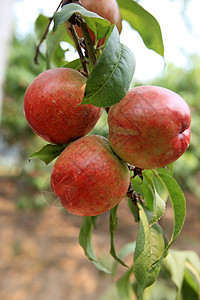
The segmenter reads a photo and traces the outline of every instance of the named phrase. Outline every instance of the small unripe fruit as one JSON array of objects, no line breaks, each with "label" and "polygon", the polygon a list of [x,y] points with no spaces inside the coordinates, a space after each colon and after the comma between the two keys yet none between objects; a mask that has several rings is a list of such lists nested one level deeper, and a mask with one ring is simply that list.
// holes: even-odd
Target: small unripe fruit
[{"label": "small unripe fruit", "polygon": [[125,196],[129,187],[130,179],[129,171],[125,163],[118,158],[111,148],[107,139],[101,136],[90,135],[81,138],[69,145],[61,154],[58,158],[52,170],[51,177],[51,186],[54,193],[60,200],[62,205],[65,209],[73,214],[81,216],[93,216],[101,214],[111,209],[119,203]]},{"label": "small unripe fruit", "polygon": [[109,130],[109,141],[115,153],[125,161],[137,167],[144,169],[150,169],[163,167],[170,164],[179,158],[185,152],[189,145],[190,139],[190,133],[191,113],[189,107],[183,98],[174,92],[167,89],[155,86],[141,86],[129,90],[127,94],[121,101],[110,108],[108,116]]},{"label": "small unripe fruit", "polygon": [[75,70],[67,68],[56,68],[54,69],[50,69],[40,74],[31,82],[26,91],[24,98],[24,115],[32,130],[45,140],[51,143],[60,144],[66,143],[72,141],[89,133],[99,119],[102,109],[89,104],[81,105],[77,107],[81,102],[84,96],[84,91],[86,82],[86,78],[79,72]]}]

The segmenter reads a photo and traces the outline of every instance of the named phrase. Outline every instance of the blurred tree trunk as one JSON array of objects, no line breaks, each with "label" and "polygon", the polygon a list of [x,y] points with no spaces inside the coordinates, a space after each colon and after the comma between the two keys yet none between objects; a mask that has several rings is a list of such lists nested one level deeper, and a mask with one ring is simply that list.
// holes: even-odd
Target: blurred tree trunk
[{"label": "blurred tree trunk", "polygon": [[5,0],[0,0],[0,39],[1,43],[0,50],[0,122],[1,120],[2,101],[3,97],[3,86],[5,75],[7,58],[8,56],[9,48],[11,37],[11,32],[12,26],[11,28],[12,18],[12,5],[14,1],[15,0],[9,0],[3,1]]}]

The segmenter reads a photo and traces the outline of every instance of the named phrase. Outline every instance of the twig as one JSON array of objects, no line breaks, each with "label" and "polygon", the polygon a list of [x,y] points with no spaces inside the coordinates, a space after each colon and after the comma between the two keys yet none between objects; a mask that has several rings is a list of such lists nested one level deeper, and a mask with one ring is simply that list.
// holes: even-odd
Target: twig
[{"label": "twig", "polygon": [[86,61],[81,49],[79,42],[79,39],[73,25],[72,24],[68,22],[68,29],[70,30],[73,40],[75,44],[76,49],[79,55],[83,68],[84,74],[85,72],[87,76],[89,75],[89,71],[87,65],[87,61]]},{"label": "twig", "polygon": [[[43,35],[36,49],[34,59],[34,63],[37,64],[38,64],[38,60],[39,50],[41,45],[45,39],[47,34],[48,34],[49,28],[53,19],[53,17],[51,17],[50,19],[49,17],[49,22]],[[63,0],[62,0],[54,13],[55,14],[58,10],[59,9],[63,2]]]},{"label": "twig", "polygon": [[83,16],[79,16],[80,24],[79,24],[83,34],[83,36],[87,50],[87,52],[89,56],[92,66],[94,67],[94,64],[95,66],[97,60],[96,57],[94,49],[92,40],[90,35],[86,24],[82,17]]}]

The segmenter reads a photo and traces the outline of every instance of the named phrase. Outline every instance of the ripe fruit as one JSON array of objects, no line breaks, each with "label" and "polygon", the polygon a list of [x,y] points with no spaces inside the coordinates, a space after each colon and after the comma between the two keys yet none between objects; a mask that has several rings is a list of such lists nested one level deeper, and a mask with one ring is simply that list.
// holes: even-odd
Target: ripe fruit
[{"label": "ripe fruit", "polygon": [[163,167],[173,162],[177,159],[185,152],[189,145],[190,139],[190,131],[191,113],[189,107],[182,97],[175,93],[167,89],[154,86],[141,86],[129,90],[126,96],[121,101],[110,108],[108,116],[109,130],[109,141],[115,153],[125,161],[137,167],[144,169],[158,168]]},{"label": "ripe fruit", "polygon": [[32,130],[48,142],[58,144],[62,144],[76,139],[87,134],[95,125],[99,118],[101,113],[101,109],[89,104],[83,105],[76,107],[82,100],[84,96],[84,91],[86,80],[86,78],[77,71],[72,69],[64,68],[57,68],[53,69],[50,69],[42,73],[35,78],[27,88],[24,98],[24,114]]},{"label": "ripe fruit", "polygon": [[[112,25],[115,24],[119,32],[120,33],[121,33],[122,27],[122,21],[120,11],[117,3],[116,0],[100,0],[96,1],[92,0],[81,0],[81,2],[82,6],[88,10],[96,13],[102,17],[108,20]],[[93,32],[89,27],[89,31],[90,35],[94,44],[95,44],[95,36]],[[80,38],[81,36],[82,38],[82,33],[80,28],[76,25],[76,30]],[[98,46],[103,45],[105,38],[98,43]]]},{"label": "ripe fruit", "polygon": [[54,193],[61,201],[62,206],[68,211],[75,215],[84,216],[92,216],[104,213],[118,204],[125,196],[129,186],[130,180],[130,175],[126,164],[118,158],[112,150],[107,139],[101,136],[90,135],[81,138],[69,145],[61,154],[58,158],[52,170],[51,177],[51,186]]}]

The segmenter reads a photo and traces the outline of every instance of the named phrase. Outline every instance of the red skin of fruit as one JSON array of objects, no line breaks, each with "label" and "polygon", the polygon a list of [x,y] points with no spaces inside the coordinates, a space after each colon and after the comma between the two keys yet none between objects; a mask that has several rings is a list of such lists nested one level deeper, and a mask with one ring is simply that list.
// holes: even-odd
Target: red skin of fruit
[{"label": "red skin of fruit", "polygon": [[86,82],[86,78],[76,70],[65,68],[57,68],[53,69],[50,69],[42,73],[35,78],[27,88],[24,98],[24,115],[32,130],[45,140],[51,143],[58,144],[67,143],[85,135],[90,132],[95,125],[99,118],[102,110],[99,108],[89,104],[86,104],[76,107],[82,100],[84,96],[84,90]]},{"label": "red skin of fruit", "polygon": [[175,93],[165,88],[154,86],[141,86],[129,90],[127,94],[121,101],[110,108],[108,116],[109,132],[109,141],[115,153],[125,161],[133,165],[142,169],[153,169],[163,167],[170,164],[179,158],[185,152],[189,145],[191,129],[190,127],[191,119],[191,115],[190,108],[182,97]]},{"label": "red skin of fruit", "polygon": [[[90,11],[94,12],[100,16],[108,20],[112,25],[115,24],[119,32],[120,33],[121,33],[122,27],[122,20],[119,8],[117,3],[116,0],[81,0],[81,3],[83,7]],[[89,27],[88,29],[91,37],[94,44],[95,44],[95,36],[93,32]],[[80,38],[81,36],[82,38],[82,33],[80,28],[76,25],[76,30]],[[105,41],[105,39],[103,39],[99,41],[98,46],[102,46]]]},{"label": "red skin of fruit", "polygon": [[90,135],[81,138],[70,144],[59,156],[52,170],[51,177],[51,187],[53,192],[61,201],[62,206],[68,211],[73,214],[81,216],[93,216],[101,214],[109,210],[118,204],[126,195],[130,181],[130,173],[125,163],[117,157],[115,153],[112,150],[107,139],[101,136]]}]

